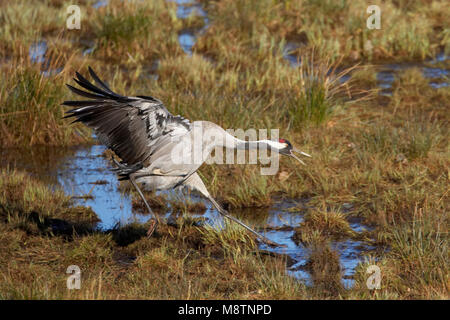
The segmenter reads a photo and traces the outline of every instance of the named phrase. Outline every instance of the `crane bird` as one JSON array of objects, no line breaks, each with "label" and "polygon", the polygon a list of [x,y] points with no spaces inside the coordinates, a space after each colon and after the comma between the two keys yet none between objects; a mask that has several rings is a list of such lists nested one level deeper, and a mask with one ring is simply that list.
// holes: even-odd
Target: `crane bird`
[{"label": "crane bird", "polygon": [[241,225],[254,234],[262,241],[270,245],[278,245],[257,232],[231,215],[215,201],[208,191],[197,172],[205,158],[200,161],[186,162],[175,161],[172,153],[174,149],[178,148],[185,154],[195,153],[191,149],[194,136],[194,127],[201,127],[216,138],[202,140],[202,152],[207,155],[211,154],[216,146],[235,149],[245,149],[270,148],[274,151],[294,158],[303,163],[293,152],[310,157],[310,155],[294,148],[288,140],[282,139],[278,141],[267,140],[245,141],[236,138],[214,123],[206,121],[196,121],[192,122],[180,116],[174,116],[166,108],[160,100],[150,96],[123,96],[113,92],[97,75],[89,66],[88,70],[96,85],[90,82],[77,71],[74,81],[87,92],[67,84],[67,87],[76,94],[89,99],[78,101],[66,101],[62,104],[74,108],[66,112],[65,118],[75,117],[74,122],[80,122],[92,128],[100,142],[108,147],[123,161],[119,162],[113,159],[120,180],[129,180],[142,199],[147,209],[152,216],[148,236],[152,234],[158,223],[158,217],[153,213],[138,184],[142,185],[145,190],[168,190],[179,187],[187,187],[198,192],[210,201],[221,215]]}]

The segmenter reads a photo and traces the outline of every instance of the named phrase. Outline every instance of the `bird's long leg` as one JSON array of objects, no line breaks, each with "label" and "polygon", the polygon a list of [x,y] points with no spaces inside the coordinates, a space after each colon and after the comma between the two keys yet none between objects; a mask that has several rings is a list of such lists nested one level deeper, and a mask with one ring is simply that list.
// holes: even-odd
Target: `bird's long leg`
[{"label": "bird's long leg", "polygon": [[152,216],[150,220],[151,224],[147,232],[147,236],[151,238],[151,236],[155,230],[157,225],[159,224],[159,220],[157,216],[153,212],[151,208],[145,198],[142,192],[135,181],[133,176],[130,175],[129,178],[130,181],[137,191],[141,198],[145,204],[149,212]]},{"label": "bird's long leg", "polygon": [[284,245],[279,244],[270,240],[257,232],[239,220],[232,216],[228,214],[228,212],[224,209],[210,196],[208,198],[210,202],[211,202],[221,215],[239,224],[255,235],[261,240],[265,243],[271,246],[279,246],[284,247]]},{"label": "bird's long leg", "polygon": [[209,193],[207,189],[202,180],[196,172],[192,172],[194,173],[190,174],[188,179],[183,182],[183,184],[193,189],[198,191],[206,198],[210,201],[219,212],[223,216],[239,224],[249,231],[254,234],[263,242],[269,245],[274,246],[278,246],[282,247],[285,246],[274,242],[263,236],[242,222],[235,218],[229,215],[227,211],[220,206]]},{"label": "bird's long leg", "polygon": [[135,188],[143,201],[148,210],[148,214],[152,215],[152,219],[150,219],[151,225],[146,233],[149,238],[153,233],[157,226],[159,222],[158,218],[153,212],[142,192],[138,186],[135,180],[136,173],[135,172],[143,168],[142,163],[138,163],[134,165],[130,166],[120,163],[112,157],[112,161],[114,162],[117,167],[115,170],[122,178],[118,180],[125,179],[129,179],[131,183]]}]

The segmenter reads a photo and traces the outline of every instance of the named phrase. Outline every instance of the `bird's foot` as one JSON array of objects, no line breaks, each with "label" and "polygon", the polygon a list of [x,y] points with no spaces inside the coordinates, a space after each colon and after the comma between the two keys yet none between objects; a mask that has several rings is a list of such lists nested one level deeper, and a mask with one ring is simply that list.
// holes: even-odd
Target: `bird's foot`
[{"label": "bird's foot", "polygon": [[264,237],[260,239],[259,240],[269,246],[274,247],[282,247],[284,248],[288,246],[286,245],[277,243],[272,241],[267,238]]},{"label": "bird's foot", "polygon": [[123,163],[119,163],[116,159],[112,158],[112,160],[116,166],[117,167],[112,170],[114,171],[118,174],[120,178],[119,180],[123,180],[128,179],[129,175],[143,168],[143,164],[140,162],[137,163],[132,165],[128,165]]}]

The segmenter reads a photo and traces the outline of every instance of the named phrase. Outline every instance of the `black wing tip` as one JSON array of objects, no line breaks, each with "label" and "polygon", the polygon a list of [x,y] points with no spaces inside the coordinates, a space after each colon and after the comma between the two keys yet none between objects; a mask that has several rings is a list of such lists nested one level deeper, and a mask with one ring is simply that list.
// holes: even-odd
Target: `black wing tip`
[{"label": "black wing tip", "polygon": [[[91,66],[88,66],[88,71],[94,81],[96,85],[95,85],[88,80],[79,72],[75,71],[76,78],[72,78],[78,85],[88,91],[83,91],[69,84],[65,84],[70,90],[76,94],[92,99],[96,99],[113,100],[124,103],[129,102],[135,100],[135,99],[115,93],[109,87],[105,82],[100,79]],[[162,104],[162,101],[154,97],[150,96],[137,96],[138,98],[148,100],[157,103]]]},{"label": "black wing tip", "polygon": [[91,66],[88,66],[88,71],[90,75],[94,78],[98,77],[97,75]]},{"label": "black wing tip", "polygon": [[66,84],[66,85],[72,92],[76,93],[77,90],[80,90],[75,87],[69,84]]},{"label": "black wing tip", "polygon": [[93,77],[92,78],[96,79],[94,78],[99,78],[92,67],[89,65],[88,66],[88,70],[89,74]]},{"label": "black wing tip", "polygon": [[82,74],[77,71],[75,72],[76,78],[72,78],[78,85],[87,91],[83,91],[68,84],[67,85],[71,91],[79,95],[94,99],[114,100],[123,103],[132,101],[134,99],[128,98],[130,97],[120,95],[112,91],[96,74],[92,68],[88,65],[88,70],[96,85],[95,85],[85,78]]}]

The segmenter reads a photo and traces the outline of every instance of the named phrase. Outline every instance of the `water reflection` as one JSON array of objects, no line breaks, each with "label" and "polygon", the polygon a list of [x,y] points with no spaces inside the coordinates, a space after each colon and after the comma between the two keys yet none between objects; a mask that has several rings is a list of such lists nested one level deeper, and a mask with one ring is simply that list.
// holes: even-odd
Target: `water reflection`
[{"label": "water reflection", "polygon": [[[414,62],[410,62],[391,64],[387,64],[380,66],[380,70],[377,74],[377,78],[378,86],[382,89],[380,93],[387,95],[391,95],[392,85],[399,73],[405,70],[413,68],[418,68],[426,79],[429,79],[430,86],[436,89],[449,86],[450,85],[449,80],[450,71],[448,68],[449,57],[444,54],[439,54],[435,59],[421,63]],[[441,65],[438,67],[434,66],[436,65]]]},{"label": "water reflection", "polygon": [[41,63],[45,62],[45,55],[48,49],[46,41],[39,41],[37,42],[32,44],[29,49],[29,53],[30,61],[33,63]]},{"label": "water reflection", "polygon": [[93,8],[98,9],[102,7],[104,7],[108,5],[109,4],[109,0],[100,0],[102,1],[98,1],[92,5]]},{"label": "water reflection", "polygon": [[178,37],[178,38],[180,45],[184,52],[188,54],[188,55],[192,55],[192,48],[194,45],[196,40],[196,36],[192,33],[188,31],[183,31],[185,32],[180,33]]},{"label": "water reflection", "polygon": [[41,74],[47,77],[54,76],[61,72],[63,68],[55,68],[51,69],[50,66],[51,61],[45,56],[48,50],[48,46],[46,40],[42,40],[31,44],[29,48],[29,58],[32,63],[41,64]]},{"label": "water reflection", "polygon": [[195,16],[202,17],[205,25],[201,28],[194,30],[183,30],[179,33],[178,38],[179,43],[184,52],[189,55],[192,55],[192,49],[197,39],[197,34],[201,34],[207,29],[209,24],[209,20],[206,13],[203,9],[201,4],[195,1],[191,0],[176,0],[177,5],[177,9],[176,14],[178,19],[186,19],[191,16]]}]

